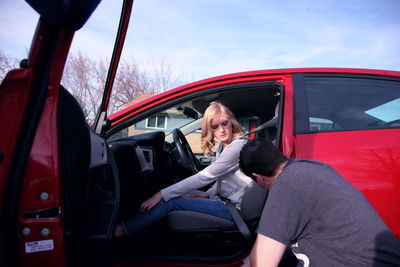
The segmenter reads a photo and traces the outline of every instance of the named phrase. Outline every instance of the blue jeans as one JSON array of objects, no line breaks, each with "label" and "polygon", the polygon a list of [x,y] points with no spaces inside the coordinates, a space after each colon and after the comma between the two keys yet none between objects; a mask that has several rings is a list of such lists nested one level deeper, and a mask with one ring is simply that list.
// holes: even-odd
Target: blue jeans
[{"label": "blue jeans", "polygon": [[148,212],[140,213],[134,216],[126,221],[122,223],[124,230],[128,233],[132,233],[143,229],[147,227],[156,223],[166,216],[170,211],[182,210],[193,211],[203,213],[225,219],[233,221],[233,219],[226,205],[222,201],[206,198],[195,198],[182,196],[166,201],[163,200],[154,207]]}]

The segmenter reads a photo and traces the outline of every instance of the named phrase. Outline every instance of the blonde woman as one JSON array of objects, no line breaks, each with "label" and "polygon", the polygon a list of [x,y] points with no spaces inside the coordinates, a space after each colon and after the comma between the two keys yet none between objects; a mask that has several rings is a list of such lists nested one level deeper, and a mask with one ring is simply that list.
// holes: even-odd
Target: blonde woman
[{"label": "blonde woman", "polygon": [[216,161],[206,168],[199,172],[177,183],[163,189],[141,204],[140,209],[141,212],[133,217],[117,226],[115,230],[115,236],[120,237],[138,231],[159,221],[171,211],[176,210],[187,210],[203,213],[233,221],[233,219],[226,205],[221,201],[217,195],[217,182],[207,192],[197,193],[191,193],[209,184],[218,181],[219,185],[218,194],[229,199],[240,210],[240,202],[246,187],[250,183],[251,179],[243,174],[239,169],[239,157],[241,149],[248,140],[240,137],[244,134],[241,127],[230,110],[222,104],[217,102],[212,102],[206,110],[202,122],[202,130],[201,141],[204,154],[211,154],[217,138],[219,142]]}]

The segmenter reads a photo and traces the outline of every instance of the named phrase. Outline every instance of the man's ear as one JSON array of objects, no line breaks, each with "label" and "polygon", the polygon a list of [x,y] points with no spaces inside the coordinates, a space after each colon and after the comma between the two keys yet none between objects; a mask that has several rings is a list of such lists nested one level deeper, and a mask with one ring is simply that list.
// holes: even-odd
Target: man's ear
[{"label": "man's ear", "polygon": [[255,173],[252,173],[252,174],[255,178],[258,183],[262,184],[264,182],[264,178],[265,176]]}]

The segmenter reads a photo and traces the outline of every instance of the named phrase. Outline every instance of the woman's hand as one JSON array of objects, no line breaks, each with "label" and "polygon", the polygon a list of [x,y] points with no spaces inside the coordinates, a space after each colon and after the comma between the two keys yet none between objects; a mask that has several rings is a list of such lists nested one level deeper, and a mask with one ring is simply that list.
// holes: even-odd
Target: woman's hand
[{"label": "woman's hand", "polygon": [[161,192],[159,192],[157,193],[142,203],[140,207],[140,211],[143,212],[149,211],[151,209],[160,202],[163,198]]}]

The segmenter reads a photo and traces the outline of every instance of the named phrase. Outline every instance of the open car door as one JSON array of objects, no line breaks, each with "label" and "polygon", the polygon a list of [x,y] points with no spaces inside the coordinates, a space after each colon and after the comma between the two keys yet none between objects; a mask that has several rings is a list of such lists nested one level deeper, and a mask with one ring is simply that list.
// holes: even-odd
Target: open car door
[{"label": "open car door", "polygon": [[[4,126],[0,134],[0,191],[1,223],[0,266],[57,266],[93,264],[97,258],[101,262],[101,254],[90,240],[111,239],[114,228],[119,201],[119,181],[114,159],[104,139],[93,131],[86,122],[81,107],[75,99],[60,83],[69,49],[75,32],[82,27],[101,0],[82,1],[78,0],[62,1],[26,0],[39,13],[40,17],[28,59],[22,61],[20,68],[10,71],[0,85],[0,118]],[[117,63],[113,63],[109,76],[108,86],[105,91],[100,117],[105,113],[112,85]],[[123,13],[120,29],[126,28],[133,1],[125,1]],[[118,58],[122,49],[122,44],[118,39],[113,59]],[[97,122],[102,121],[98,116]]]}]

